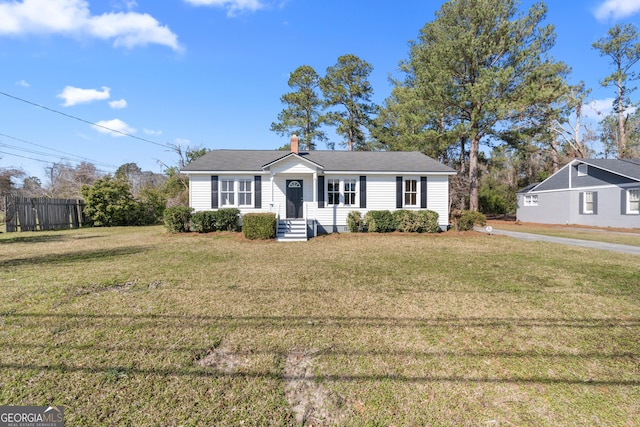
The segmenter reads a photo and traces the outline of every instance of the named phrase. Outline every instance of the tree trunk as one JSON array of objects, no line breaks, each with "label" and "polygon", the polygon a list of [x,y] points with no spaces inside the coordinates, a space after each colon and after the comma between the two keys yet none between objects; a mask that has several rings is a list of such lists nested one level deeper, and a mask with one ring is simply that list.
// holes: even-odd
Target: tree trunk
[{"label": "tree trunk", "polygon": [[623,92],[622,81],[618,81],[618,146],[617,148],[618,152],[618,158],[626,158],[626,141],[625,122],[623,106]]},{"label": "tree trunk", "polygon": [[479,144],[479,137],[477,133],[472,136],[469,153],[469,210],[474,211],[479,211],[479,189],[478,166]]}]

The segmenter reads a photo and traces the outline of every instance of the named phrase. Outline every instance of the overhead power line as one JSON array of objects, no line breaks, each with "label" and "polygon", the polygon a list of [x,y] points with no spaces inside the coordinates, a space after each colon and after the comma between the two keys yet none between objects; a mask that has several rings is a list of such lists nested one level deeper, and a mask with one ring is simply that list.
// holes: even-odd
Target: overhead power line
[{"label": "overhead power line", "polygon": [[[100,165],[108,167],[117,168],[118,166],[84,157],[56,149],[15,137],[6,134],[0,133],[0,137],[4,137],[20,142],[28,144],[35,146],[44,148],[51,151],[62,154],[70,157],[62,157],[70,160],[72,160],[68,158],[71,157],[92,163],[98,165]],[[0,142],[0,145],[9,148],[30,153],[48,156],[55,156],[55,154],[46,153],[27,149],[25,148],[13,146],[8,144],[4,144]]]},{"label": "overhead power line", "polygon": [[108,127],[103,125],[62,112],[27,100],[13,95],[0,91],[0,94],[12,99],[23,102],[30,105],[73,119],[90,125],[94,126],[119,134],[126,136],[149,143],[166,148],[171,148],[169,145],[160,143],[144,138],[133,135],[114,129]]},{"label": "overhead power line", "polygon": [[[4,154],[7,155],[26,159],[39,162],[51,164],[57,163],[49,160],[45,160],[27,156],[11,153],[4,151],[0,151],[0,154]],[[96,169],[96,171],[107,174],[107,173],[111,172],[99,169]],[[70,159],[65,159],[68,160],[72,160]]]}]

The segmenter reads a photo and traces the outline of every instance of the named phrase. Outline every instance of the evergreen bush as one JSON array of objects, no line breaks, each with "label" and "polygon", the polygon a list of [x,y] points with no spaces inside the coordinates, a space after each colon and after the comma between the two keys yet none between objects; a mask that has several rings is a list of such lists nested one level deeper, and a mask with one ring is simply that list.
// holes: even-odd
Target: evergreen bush
[{"label": "evergreen bush", "polygon": [[473,230],[475,225],[482,226],[486,225],[486,216],[480,212],[467,210],[463,210],[460,215],[458,222],[458,231],[466,231]]},{"label": "evergreen bush", "polygon": [[217,211],[200,211],[192,214],[191,219],[191,229],[199,233],[206,233],[216,231]]},{"label": "evergreen bush", "polygon": [[173,233],[182,232],[188,232],[190,229],[190,222],[192,214],[192,208],[185,206],[176,206],[165,209],[164,214],[164,222],[167,229]]},{"label": "evergreen bush", "polygon": [[365,224],[369,232],[377,232],[382,233],[395,231],[396,225],[392,213],[388,210],[373,210],[366,212],[364,220],[365,220]]},{"label": "evergreen bush", "polygon": [[265,240],[269,239],[273,239],[276,237],[277,221],[276,217],[274,213],[248,213],[243,216],[242,221],[242,231],[245,237],[252,240],[259,239]]},{"label": "evergreen bush", "polygon": [[415,212],[416,218],[417,228],[416,232],[420,232],[435,233],[440,231],[439,222],[439,216],[437,212],[430,210],[420,210]]},{"label": "evergreen bush", "polygon": [[348,231],[354,233],[361,232],[365,231],[364,222],[361,212],[357,211],[350,211],[347,216],[347,223]]},{"label": "evergreen bush", "polygon": [[216,211],[215,229],[222,231],[236,231],[238,227],[238,222],[240,217],[240,213],[239,209],[235,208],[223,208]]}]

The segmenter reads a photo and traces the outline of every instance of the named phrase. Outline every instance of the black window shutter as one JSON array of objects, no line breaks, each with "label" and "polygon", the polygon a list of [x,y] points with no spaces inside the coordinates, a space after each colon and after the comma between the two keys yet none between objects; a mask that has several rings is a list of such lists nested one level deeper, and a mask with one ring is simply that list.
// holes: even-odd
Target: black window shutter
[{"label": "black window shutter", "polygon": [[627,195],[627,191],[623,189],[622,191],[621,189],[621,215],[626,215],[627,213],[627,199],[626,201]]},{"label": "black window shutter", "polygon": [[359,177],[360,183],[360,192],[359,199],[360,197],[359,203],[359,207],[362,208],[366,208],[366,196],[367,198],[366,191],[366,176],[361,176]]},{"label": "black window shutter", "polygon": [[211,208],[213,209],[217,209],[218,207],[218,176],[211,176]]},{"label": "black window shutter", "polygon": [[427,177],[421,177],[420,180],[421,184],[420,185],[421,189],[420,200],[420,206],[423,210],[427,208]]},{"label": "black window shutter", "polygon": [[403,187],[402,189],[403,180],[401,176],[397,176],[396,179],[396,208],[400,210],[403,206]]},{"label": "black window shutter", "polygon": [[325,186],[324,184],[325,180],[325,176],[318,176],[317,183],[317,192],[318,204],[318,208],[324,208],[325,206],[325,195],[324,190]]},{"label": "black window shutter", "polygon": [[584,192],[580,192],[579,195],[579,214],[584,214]]},{"label": "black window shutter", "polygon": [[592,194],[593,208],[593,212],[592,210],[593,215],[597,215],[598,211],[598,197],[597,199],[598,194],[597,192],[593,192]]},{"label": "black window shutter", "polygon": [[255,197],[254,200],[254,208],[259,209],[262,207],[261,190],[261,176],[254,176]]}]

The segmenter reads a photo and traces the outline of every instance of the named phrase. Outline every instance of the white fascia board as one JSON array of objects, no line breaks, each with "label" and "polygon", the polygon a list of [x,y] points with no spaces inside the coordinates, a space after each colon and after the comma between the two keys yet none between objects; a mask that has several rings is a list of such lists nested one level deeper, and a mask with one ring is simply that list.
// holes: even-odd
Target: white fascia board
[{"label": "white fascia board", "polygon": [[447,172],[407,171],[330,171],[326,170],[322,173],[325,175],[395,175],[393,176],[401,175],[428,176],[447,176],[456,175],[458,172]]},{"label": "white fascia board", "polygon": [[247,170],[243,171],[184,171],[180,173],[187,175],[250,175],[267,175],[266,171],[258,170]]}]

